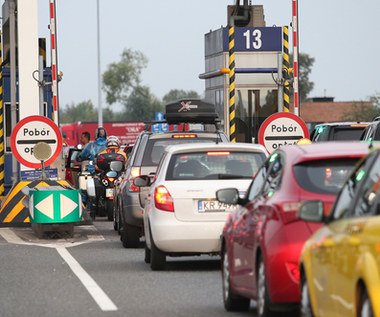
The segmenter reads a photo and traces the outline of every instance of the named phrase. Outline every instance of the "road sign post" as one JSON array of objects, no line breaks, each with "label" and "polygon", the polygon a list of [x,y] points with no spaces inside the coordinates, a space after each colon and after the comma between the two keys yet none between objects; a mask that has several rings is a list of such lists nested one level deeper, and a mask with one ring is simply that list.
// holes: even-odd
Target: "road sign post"
[{"label": "road sign post", "polygon": [[309,138],[309,134],[308,129],[304,121],[299,117],[291,113],[287,112],[278,112],[268,117],[263,123],[260,128],[259,133],[259,143],[265,147],[270,154],[281,146],[286,145],[296,144],[299,139],[304,138]]}]

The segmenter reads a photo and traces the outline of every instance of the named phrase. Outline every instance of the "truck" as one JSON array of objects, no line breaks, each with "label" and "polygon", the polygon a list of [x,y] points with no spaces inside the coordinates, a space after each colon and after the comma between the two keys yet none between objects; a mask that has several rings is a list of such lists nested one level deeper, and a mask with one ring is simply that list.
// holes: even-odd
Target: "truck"
[{"label": "truck", "polygon": [[[126,122],[128,121],[121,121],[119,122],[103,122],[103,126],[106,130],[108,136],[113,135],[118,137],[122,145],[133,144],[140,133],[144,128],[144,122],[142,121]],[[86,131],[90,133],[91,138],[90,142],[95,140],[95,132],[98,127],[98,122],[76,122],[78,123],[62,124],[60,128],[66,145],[67,146],[77,146],[80,142],[80,137],[82,133]]]}]

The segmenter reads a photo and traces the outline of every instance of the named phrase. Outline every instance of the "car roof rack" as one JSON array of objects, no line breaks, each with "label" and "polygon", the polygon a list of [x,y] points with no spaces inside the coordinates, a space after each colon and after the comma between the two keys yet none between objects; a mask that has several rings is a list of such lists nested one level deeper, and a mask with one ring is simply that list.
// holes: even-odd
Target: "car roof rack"
[{"label": "car roof rack", "polygon": [[215,105],[198,99],[180,99],[180,100],[170,103],[165,106],[165,112],[164,117],[168,124],[194,123],[213,124],[217,125],[218,115],[216,112]]}]

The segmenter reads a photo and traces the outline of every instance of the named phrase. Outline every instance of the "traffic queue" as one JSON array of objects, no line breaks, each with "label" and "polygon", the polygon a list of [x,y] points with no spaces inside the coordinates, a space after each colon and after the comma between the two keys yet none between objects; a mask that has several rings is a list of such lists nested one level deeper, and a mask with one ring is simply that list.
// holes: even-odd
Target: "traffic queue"
[{"label": "traffic queue", "polygon": [[[257,316],[274,316],[288,311],[295,316],[380,316],[379,288],[380,248],[379,232],[380,222],[379,217],[380,151],[373,143],[354,140],[337,141],[328,139],[312,142],[304,138],[297,144],[282,146],[271,153],[261,144],[231,143],[220,128],[218,119],[211,105],[197,100],[186,100],[187,104],[198,106],[180,114],[181,101],[168,105],[165,117],[169,125],[178,125],[177,129],[164,132],[152,132],[152,122],[140,134],[123,166],[113,167],[114,158],[108,158],[107,168],[114,171],[115,186],[105,194],[112,206],[106,203],[108,220],[113,220],[113,227],[120,235],[122,245],[126,248],[137,248],[144,242],[144,260],[154,271],[165,270],[168,257],[201,255],[220,256],[222,288],[220,292],[226,311],[244,311],[249,309],[251,300],[256,301]],[[90,177],[86,189],[88,197],[102,197]],[[326,130],[317,126],[319,136]],[[90,209],[101,204],[86,204]]]}]

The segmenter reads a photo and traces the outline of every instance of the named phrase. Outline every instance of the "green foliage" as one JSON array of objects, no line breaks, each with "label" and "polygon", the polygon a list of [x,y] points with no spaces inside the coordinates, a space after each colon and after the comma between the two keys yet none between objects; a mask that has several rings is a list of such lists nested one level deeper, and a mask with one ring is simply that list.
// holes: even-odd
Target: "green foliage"
[{"label": "green foliage", "polygon": [[150,88],[146,86],[137,86],[131,93],[129,97],[124,104],[125,110],[120,115],[124,120],[133,121],[142,121],[153,120],[155,112],[161,112],[164,108],[162,102],[155,97],[150,91]]},{"label": "green foliage", "polygon": [[97,110],[95,110],[91,100],[80,102],[77,106],[73,103],[64,107],[60,109],[59,116],[60,123],[73,123],[81,121],[85,122],[90,121],[96,121],[98,118],[98,114]]},{"label": "green foliage", "polygon": [[370,103],[361,101],[354,104],[349,108],[345,111],[342,117],[342,121],[372,121],[375,117],[380,116],[379,100],[379,96],[371,96],[370,99],[371,105]]},{"label": "green foliage", "polygon": [[141,80],[140,76],[143,69],[147,66],[148,60],[141,52],[130,49],[125,49],[121,56],[121,60],[117,63],[113,63],[109,65],[107,70],[103,74],[103,87],[106,94],[106,99],[107,103],[112,104],[118,102],[122,104],[128,101],[129,96],[134,89],[140,85]]},{"label": "green foliage", "polygon": [[[298,73],[299,79],[299,94],[300,102],[303,102],[308,100],[308,96],[311,91],[312,91],[314,87],[314,83],[310,81],[309,76],[312,70],[312,67],[315,61],[315,58],[309,56],[308,54],[304,53],[300,53],[298,57],[299,57],[299,75]],[[293,55],[290,55],[290,67],[293,67]],[[293,89],[291,88],[289,93],[293,94]],[[293,99],[293,97],[290,98]]]},{"label": "green foliage", "polygon": [[168,93],[164,95],[163,99],[163,103],[166,105],[167,104],[181,99],[188,98],[200,99],[200,98],[199,94],[195,91],[193,90],[187,91],[180,89],[173,89],[168,92]]}]

